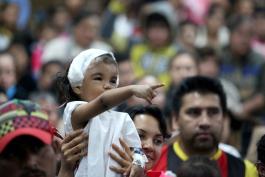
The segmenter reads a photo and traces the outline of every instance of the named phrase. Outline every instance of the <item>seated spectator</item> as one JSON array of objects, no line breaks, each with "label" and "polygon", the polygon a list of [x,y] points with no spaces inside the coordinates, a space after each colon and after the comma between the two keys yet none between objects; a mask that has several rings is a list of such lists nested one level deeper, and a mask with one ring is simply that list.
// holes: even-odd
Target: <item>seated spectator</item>
[{"label": "seated spectator", "polygon": [[16,67],[16,63],[15,59],[10,53],[6,52],[1,52],[0,55],[0,88],[1,86],[4,90],[8,99],[10,100],[14,98],[23,99],[27,99],[28,95],[27,91],[22,87],[18,85],[17,84]]}]

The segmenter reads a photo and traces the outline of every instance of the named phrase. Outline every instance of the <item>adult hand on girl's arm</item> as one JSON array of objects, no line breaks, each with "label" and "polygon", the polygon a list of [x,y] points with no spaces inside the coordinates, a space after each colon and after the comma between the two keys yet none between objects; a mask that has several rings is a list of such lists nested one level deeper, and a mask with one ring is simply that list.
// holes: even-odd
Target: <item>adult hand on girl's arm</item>
[{"label": "adult hand on girl's arm", "polygon": [[67,135],[66,136],[61,143],[61,167],[59,172],[58,177],[74,177],[74,169],[77,162],[79,160],[83,157],[87,155],[88,137],[88,135],[81,129],[77,130],[76,130]]},{"label": "adult hand on girl's arm", "polygon": [[[133,165],[133,155],[128,145],[121,139],[120,138],[120,143],[123,148],[123,149],[114,144],[113,143],[112,147],[116,153],[112,152],[109,152],[110,157],[120,165],[119,167],[115,166],[111,166],[110,169],[115,172],[118,173],[123,174],[124,176],[137,177],[145,177],[145,175],[140,171],[133,167],[136,165]],[[130,173],[133,168],[135,170],[131,173]],[[116,155],[117,154],[119,155]]]}]

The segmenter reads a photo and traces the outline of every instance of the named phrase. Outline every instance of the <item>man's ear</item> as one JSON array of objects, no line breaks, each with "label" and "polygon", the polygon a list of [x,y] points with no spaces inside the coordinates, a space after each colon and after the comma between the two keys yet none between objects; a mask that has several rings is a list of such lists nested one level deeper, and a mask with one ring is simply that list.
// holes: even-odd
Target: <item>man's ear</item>
[{"label": "man's ear", "polygon": [[75,86],[77,87],[73,87],[73,89],[74,93],[75,93],[79,96],[81,93],[81,86]]},{"label": "man's ear", "polygon": [[172,125],[172,130],[175,131],[179,129],[178,121],[178,117],[177,113],[173,112],[172,115],[171,123]]}]

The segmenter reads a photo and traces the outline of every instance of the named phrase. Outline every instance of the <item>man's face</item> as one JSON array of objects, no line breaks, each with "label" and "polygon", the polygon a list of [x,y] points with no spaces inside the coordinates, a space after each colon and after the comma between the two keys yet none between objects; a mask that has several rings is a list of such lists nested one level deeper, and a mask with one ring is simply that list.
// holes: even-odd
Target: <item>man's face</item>
[{"label": "man's face", "polygon": [[7,146],[8,150],[4,150],[3,154],[1,154],[0,161],[0,167],[1,175],[11,177],[54,177],[56,174],[56,167],[57,163],[55,154],[53,149],[51,145],[45,145],[38,140],[34,138],[34,140],[31,138],[26,138],[24,141],[22,138],[15,140],[17,142],[13,142],[11,146]]},{"label": "man's face", "polygon": [[238,55],[246,55],[248,52],[250,48],[250,45],[251,39],[253,36],[253,24],[249,22],[245,22],[240,25],[232,32],[231,31],[230,44],[233,53],[234,53]]},{"label": "man's face", "polygon": [[220,103],[220,98],[215,94],[209,93],[203,94],[196,92],[192,92],[183,96],[182,100],[182,104],[180,109],[179,114],[176,119],[179,127],[180,135],[180,143],[183,147],[188,153],[213,153],[216,149],[218,145],[222,131],[223,114]]},{"label": "man's face", "polygon": [[16,83],[16,71],[15,64],[12,58],[13,57],[7,54],[3,54],[5,55],[0,55],[0,86],[4,89],[6,90],[12,86]]}]

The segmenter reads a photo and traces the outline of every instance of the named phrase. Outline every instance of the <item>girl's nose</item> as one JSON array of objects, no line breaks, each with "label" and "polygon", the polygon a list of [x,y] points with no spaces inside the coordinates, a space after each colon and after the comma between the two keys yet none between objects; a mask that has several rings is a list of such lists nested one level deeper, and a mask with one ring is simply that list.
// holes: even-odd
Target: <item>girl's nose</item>
[{"label": "girl's nose", "polygon": [[151,140],[145,140],[142,144],[143,148],[146,149],[152,150],[154,147],[153,141]]},{"label": "girl's nose", "polygon": [[104,87],[105,91],[106,90],[114,88],[113,84],[106,82],[108,83],[105,83],[103,87]]}]

